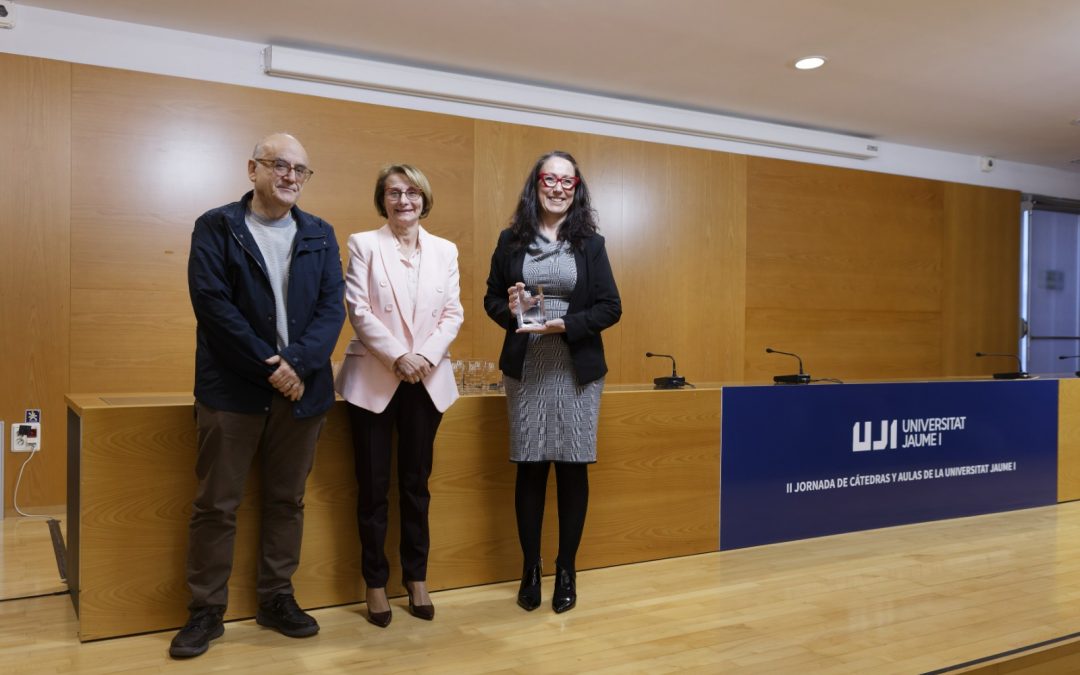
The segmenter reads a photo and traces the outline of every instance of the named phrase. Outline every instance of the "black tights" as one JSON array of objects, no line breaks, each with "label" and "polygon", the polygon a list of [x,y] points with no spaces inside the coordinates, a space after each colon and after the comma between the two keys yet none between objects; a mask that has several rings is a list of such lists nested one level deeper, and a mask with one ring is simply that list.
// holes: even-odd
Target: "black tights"
[{"label": "black tights", "polygon": [[[558,567],[574,574],[576,554],[582,537],[588,501],[588,487],[587,464],[555,462],[559,527],[559,546],[556,562]],[[517,463],[515,505],[519,538],[523,554],[525,570],[535,565],[541,554],[541,537],[547,481],[551,462]]]}]

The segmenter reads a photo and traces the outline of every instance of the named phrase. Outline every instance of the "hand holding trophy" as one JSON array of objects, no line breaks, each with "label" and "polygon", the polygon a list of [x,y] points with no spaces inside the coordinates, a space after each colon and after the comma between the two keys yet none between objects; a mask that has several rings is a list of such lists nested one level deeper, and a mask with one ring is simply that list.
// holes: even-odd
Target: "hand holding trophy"
[{"label": "hand holding trophy", "polygon": [[543,285],[531,287],[518,283],[517,288],[518,298],[516,313],[519,328],[540,327],[546,323],[546,317],[544,303]]}]

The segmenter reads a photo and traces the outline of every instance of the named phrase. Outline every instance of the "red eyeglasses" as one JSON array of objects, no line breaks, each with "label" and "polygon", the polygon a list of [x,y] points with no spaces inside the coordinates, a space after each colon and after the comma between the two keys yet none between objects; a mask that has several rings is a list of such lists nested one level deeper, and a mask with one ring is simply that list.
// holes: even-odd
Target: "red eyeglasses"
[{"label": "red eyeglasses", "polygon": [[576,176],[559,176],[550,173],[542,172],[538,174],[540,182],[546,187],[550,189],[557,187],[555,185],[560,185],[564,191],[573,191],[580,182],[580,178]]}]

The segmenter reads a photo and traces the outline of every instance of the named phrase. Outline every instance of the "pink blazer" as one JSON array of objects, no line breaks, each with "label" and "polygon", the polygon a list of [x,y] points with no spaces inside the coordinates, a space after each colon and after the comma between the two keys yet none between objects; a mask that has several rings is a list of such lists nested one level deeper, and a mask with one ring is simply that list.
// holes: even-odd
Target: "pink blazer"
[{"label": "pink blazer", "polygon": [[375,413],[384,411],[401,381],[393,372],[393,364],[401,355],[412,352],[422,355],[435,366],[422,382],[435,406],[442,413],[459,397],[449,357],[449,346],[458,334],[463,321],[463,310],[461,305],[457,247],[450,241],[430,234],[421,226],[418,233],[421,258],[415,311],[408,292],[407,272],[401,264],[394,237],[387,224],[380,229],[351,235],[348,241],[349,259],[345,281],[348,316],[356,334],[349,344],[335,383],[337,392],[348,402]]}]

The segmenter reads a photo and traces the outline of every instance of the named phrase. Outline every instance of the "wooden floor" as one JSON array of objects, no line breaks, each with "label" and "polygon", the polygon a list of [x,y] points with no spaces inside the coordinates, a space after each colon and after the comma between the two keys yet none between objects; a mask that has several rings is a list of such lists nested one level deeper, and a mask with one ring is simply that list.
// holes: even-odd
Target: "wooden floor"
[{"label": "wooden floor", "polygon": [[[548,606],[527,614],[514,605],[515,583],[434,593],[438,616],[431,624],[409,616],[400,600],[394,600],[394,622],[383,631],[362,620],[363,605],[316,609],[323,630],[313,638],[294,640],[257,626],[252,620],[232,622],[206,655],[183,663],[168,658],[169,632],[80,644],[76,619],[68,596],[50,595],[60,587],[46,523],[10,517],[3,521],[3,590],[6,601],[0,601],[0,671],[11,673],[234,672],[278,673],[501,672],[559,672],[920,673],[946,668],[1080,631],[1080,501],[1051,507],[886,529],[579,573],[579,607],[564,615],[554,615]],[[545,599],[550,597],[551,579],[545,578]]]},{"label": "wooden floor", "polygon": [[51,518],[59,521],[63,532],[64,509],[53,509],[46,510],[30,509],[28,513],[34,514],[41,513],[42,517],[24,517],[10,515],[0,521],[2,532],[0,536],[0,601],[29,596],[36,596],[67,591],[67,587],[60,577],[47,521]]}]

